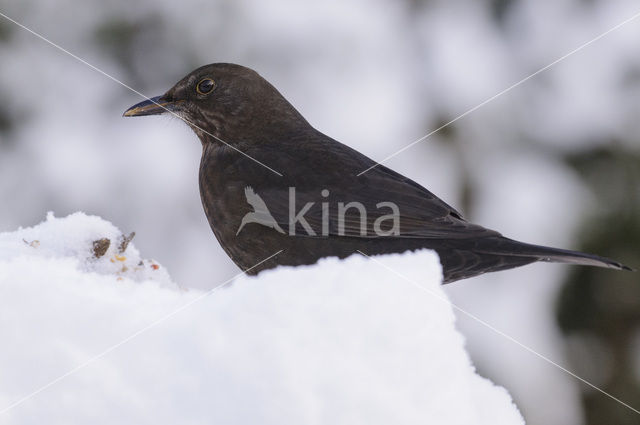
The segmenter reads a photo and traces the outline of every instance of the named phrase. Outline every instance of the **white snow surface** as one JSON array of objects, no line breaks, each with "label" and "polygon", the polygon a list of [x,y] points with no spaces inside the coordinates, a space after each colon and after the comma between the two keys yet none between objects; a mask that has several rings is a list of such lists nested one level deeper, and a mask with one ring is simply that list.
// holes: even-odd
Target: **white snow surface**
[{"label": "white snow surface", "polygon": [[93,241],[102,238],[117,240],[123,232],[98,217],[77,213],[61,219],[49,214],[46,221],[34,227],[0,235],[0,422],[11,424],[125,423],[148,424],[450,424],[521,424],[525,423],[506,390],[477,375],[464,346],[464,337],[456,330],[452,306],[441,288],[441,270],[437,256],[432,251],[368,258],[353,256],[345,260],[327,259],[314,266],[269,270],[255,277],[239,276],[212,291],[179,290],[159,264],[141,259],[132,242],[120,255],[114,242],[102,258],[93,258]]},{"label": "white snow surface", "polygon": [[[34,269],[47,266],[53,262],[61,265],[67,263],[68,268],[75,269],[82,274],[92,272],[113,277],[120,281],[126,278],[137,282],[152,280],[161,285],[174,286],[166,270],[159,264],[152,260],[142,259],[133,242],[129,242],[124,250],[119,249],[123,239],[126,235],[110,223],[96,216],[92,216],[79,212],[63,218],[55,218],[54,213],[48,212],[46,221],[36,226],[18,230],[14,232],[0,233],[0,260],[5,267],[22,263]],[[94,242],[109,239],[107,251],[96,254],[94,250]]]}]

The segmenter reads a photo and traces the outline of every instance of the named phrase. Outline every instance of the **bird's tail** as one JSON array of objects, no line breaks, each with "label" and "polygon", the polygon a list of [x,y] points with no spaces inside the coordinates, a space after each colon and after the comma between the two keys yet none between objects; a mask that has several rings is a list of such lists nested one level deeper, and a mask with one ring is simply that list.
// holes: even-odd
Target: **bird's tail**
[{"label": "bird's tail", "polygon": [[494,254],[535,259],[533,261],[539,261],[563,263],[601,267],[619,270],[625,270],[632,271],[633,269],[614,260],[592,254],[575,251],[530,244],[520,242],[503,237],[501,238],[488,238],[493,240],[491,244],[485,248],[481,246],[478,247],[477,252],[483,252]]},{"label": "bird's tail", "polygon": [[592,254],[524,243],[499,236],[489,237],[458,241],[449,240],[444,248],[441,244],[435,248],[443,265],[444,283],[448,283],[488,272],[492,272],[510,269],[539,261],[563,263],[601,267],[622,270],[634,270],[614,260]]}]

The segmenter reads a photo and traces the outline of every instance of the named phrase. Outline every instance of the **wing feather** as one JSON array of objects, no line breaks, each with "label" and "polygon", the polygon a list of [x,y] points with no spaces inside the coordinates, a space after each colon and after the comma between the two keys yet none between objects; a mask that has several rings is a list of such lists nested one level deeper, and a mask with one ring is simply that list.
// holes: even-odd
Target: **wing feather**
[{"label": "wing feather", "polygon": [[[314,130],[290,137],[287,144],[288,149],[283,151],[281,143],[266,141],[262,142],[259,150],[251,151],[251,146],[246,147],[249,155],[255,154],[262,162],[279,165],[283,176],[277,176],[243,157],[237,159],[245,165],[236,167],[244,180],[249,174],[251,183],[279,225],[288,230],[290,218],[300,212],[307,203],[313,203],[304,217],[318,237],[323,235],[324,224],[323,203],[328,203],[328,234],[334,236],[378,238],[374,226],[378,220],[382,220],[392,212],[389,208],[377,208],[380,202],[390,202],[398,207],[399,234],[392,236],[400,238],[461,239],[500,235],[495,231],[467,222],[459,212],[417,183],[382,165],[378,166],[360,176],[356,175],[376,163],[372,160],[352,149]],[[355,208],[349,210],[343,216],[344,227],[340,227],[339,202],[345,205],[350,202],[359,202],[366,208],[366,235],[361,234],[361,217]],[[295,188],[295,210],[290,212],[291,187]],[[296,234],[308,236],[303,226],[297,222]],[[321,196],[324,189],[330,191],[327,197]],[[391,224],[391,219],[382,222],[385,231],[384,223]],[[249,168],[257,175],[252,177]]]}]

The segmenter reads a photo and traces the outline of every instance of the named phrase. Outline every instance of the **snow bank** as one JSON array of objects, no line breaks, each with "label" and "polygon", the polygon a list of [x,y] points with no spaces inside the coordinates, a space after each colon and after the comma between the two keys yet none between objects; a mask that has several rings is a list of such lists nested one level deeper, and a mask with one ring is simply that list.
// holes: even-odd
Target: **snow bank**
[{"label": "snow bank", "polygon": [[[431,252],[380,257],[377,261],[355,256],[343,261],[328,259],[315,266],[295,269],[287,268],[264,272],[257,277],[237,277],[232,284],[210,293],[178,290],[158,263],[141,259],[131,242],[122,250],[123,235],[111,223],[79,213],[60,219],[48,216],[47,221],[33,228],[0,235],[0,413],[2,423],[20,424],[115,423],[158,424],[479,424],[523,424],[523,420],[506,391],[476,374],[465,350],[463,338],[454,328],[454,314],[439,284],[441,278],[438,258]],[[96,259],[94,241],[106,238],[112,241],[105,253]],[[384,268],[378,261],[429,289],[424,292]],[[27,399],[22,398],[82,364],[80,368]],[[115,347],[97,359],[87,362],[111,347]]]}]

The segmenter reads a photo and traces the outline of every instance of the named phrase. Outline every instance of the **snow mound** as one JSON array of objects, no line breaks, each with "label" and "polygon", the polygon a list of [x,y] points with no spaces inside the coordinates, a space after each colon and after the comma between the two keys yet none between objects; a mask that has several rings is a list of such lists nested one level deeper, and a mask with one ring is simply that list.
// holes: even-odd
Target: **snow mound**
[{"label": "snow mound", "polygon": [[46,263],[56,261],[73,263],[78,270],[84,272],[93,272],[113,277],[118,280],[129,279],[137,282],[152,280],[166,286],[175,286],[165,269],[159,264],[151,260],[142,259],[131,240],[135,234],[124,235],[113,224],[96,216],[91,216],[78,212],[63,218],[55,218],[53,212],[48,212],[46,221],[36,226],[6,233],[0,233],[0,262],[28,263],[36,269]]},{"label": "snow mound", "polygon": [[[77,214],[59,220],[50,215],[47,221],[33,228],[0,235],[0,366],[0,422],[13,424],[122,423],[151,424],[428,424],[524,424],[523,420],[506,390],[477,375],[465,350],[463,337],[455,330],[453,310],[440,286],[441,272],[437,256],[432,251],[377,257],[374,261],[357,255],[342,261],[327,259],[312,267],[270,269],[256,277],[238,277],[229,285],[209,292],[175,290],[166,274],[148,267],[130,243],[124,251],[127,261],[109,261],[118,254],[118,244],[113,242],[101,258],[94,258],[94,241],[104,238],[118,241],[122,234],[114,226],[96,217]],[[141,270],[121,270],[128,260],[145,264]],[[428,289],[423,291],[383,267],[380,263]]]}]

